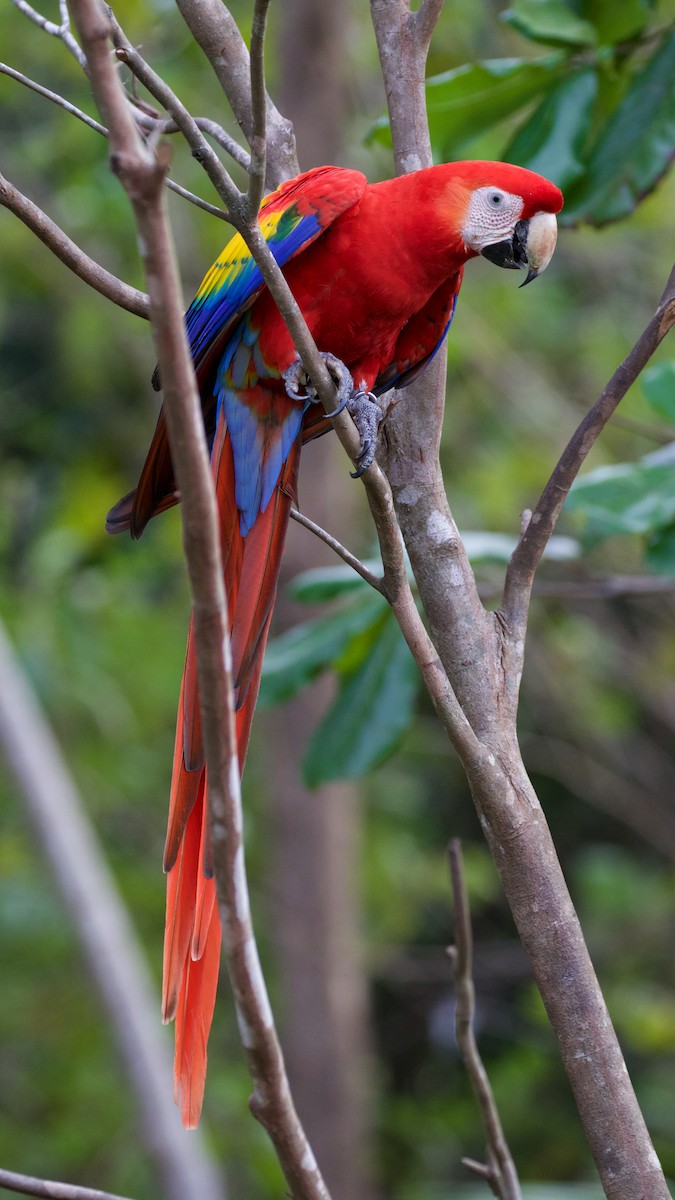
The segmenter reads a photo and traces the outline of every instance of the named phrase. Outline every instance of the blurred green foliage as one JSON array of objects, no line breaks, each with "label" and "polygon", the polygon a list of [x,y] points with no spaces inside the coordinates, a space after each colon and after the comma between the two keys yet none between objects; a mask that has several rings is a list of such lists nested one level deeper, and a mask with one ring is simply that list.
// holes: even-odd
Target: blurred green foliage
[{"label": "blurred green foliage", "polygon": [[[492,551],[476,555],[481,583],[497,590],[503,568],[494,534],[515,536],[521,510],[535,500],[564,442],[647,321],[664,287],[675,192],[671,178],[652,191],[672,153],[672,5],[522,0],[503,15],[499,4],[458,0],[443,14],[430,59],[429,102],[438,155],[509,155],[569,183],[569,216],[589,225],[632,213],[609,229],[564,232],[552,267],[536,289],[518,290],[485,263],[471,264],[450,339],[449,397],[443,451],[449,493],[460,528],[490,533]],[[163,915],[162,845],[175,713],[188,605],[176,512],[153,524],[139,546],[103,535],[104,512],[133,482],[154,424],[153,355],[147,327],[88,291],[9,214],[0,210],[0,613],[52,720],[158,975]],[[552,1039],[518,944],[462,778],[377,598],[337,567],[323,591],[337,606],[271,645],[266,690],[279,700],[333,661],[343,686],[334,702],[345,718],[378,707],[378,739],[359,748],[359,729],[344,726],[344,740],[317,734],[306,769],[312,781],[358,772],[397,748],[364,782],[362,891],[377,1051],[377,1173],[392,1200],[426,1200],[465,1193],[460,1157],[484,1154],[476,1110],[452,1037],[452,993],[444,947],[453,934],[443,849],[450,835],[463,837],[477,944],[478,1033],[522,1178],[571,1184],[534,1190],[537,1200],[592,1196],[593,1171]],[[541,599],[534,606],[521,716],[526,759],[546,809],[665,1170],[675,1174],[675,985],[672,679],[675,660],[672,599],[645,596],[612,602]],[[149,1198],[157,1193],[127,1089],[97,1000],[12,782],[3,776],[0,854],[0,1162],[12,1168]],[[674,568],[672,494],[664,468],[673,426],[672,348],[665,346],[598,445],[561,530],[576,550],[543,568],[549,583]],[[97,259],[142,287],[130,213],[97,136],[20,85],[0,75],[1,169]],[[205,1125],[217,1155],[226,1163],[232,1195],[253,1200],[283,1191],[272,1153],[246,1107],[248,1085],[226,996],[212,1034]],[[195,112],[228,120],[217,85],[172,8],[159,0],[139,6],[125,0],[115,8],[127,31]],[[367,151],[361,140],[381,109],[374,44],[363,5],[351,15],[360,36],[347,72],[354,103],[343,155],[375,175],[391,170],[380,128]],[[86,82],[63,48],[10,8],[3,13],[3,56],[92,113]],[[273,803],[274,765],[254,735],[246,787],[250,871],[265,963],[273,971],[275,953],[264,935],[272,855],[266,814]],[[170,203],[188,296],[225,238],[212,219],[172,197]],[[211,200],[204,175],[177,141],[173,176]],[[372,536],[365,518],[353,531],[352,549],[367,556]],[[353,488],[337,450],[334,470]],[[277,42],[268,55],[273,85]],[[314,469],[310,446],[302,471]]]}]

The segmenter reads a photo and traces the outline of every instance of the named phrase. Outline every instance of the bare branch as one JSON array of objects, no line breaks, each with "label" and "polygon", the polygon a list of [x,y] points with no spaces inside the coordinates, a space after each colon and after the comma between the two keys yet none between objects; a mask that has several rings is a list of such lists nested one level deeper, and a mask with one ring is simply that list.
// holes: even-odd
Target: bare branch
[{"label": "bare branch", "polygon": [[[63,97],[3,63],[0,63],[0,73],[12,78],[54,103],[106,138],[109,134],[105,127]],[[229,222],[229,217],[227,213],[197,196],[167,177],[165,181],[167,187],[178,195],[218,218]],[[228,148],[227,142],[237,146],[217,123],[199,117],[195,123]],[[156,119],[137,111],[136,116],[140,125],[151,130],[157,128],[159,124]],[[161,132],[169,134],[180,131],[174,121],[161,122]],[[237,147],[236,148],[248,163],[246,152]]]},{"label": "bare branch", "polygon": [[432,159],[427,123],[424,81],[427,51],[438,0],[427,0],[417,14],[410,14],[410,0],[371,0],[371,15],[377,41],[391,124],[397,173],[405,173],[431,165]]},{"label": "bare branch", "polygon": [[[234,19],[222,0],[201,0],[198,5],[189,0],[176,0],[180,12],[215,73],[249,144],[253,135],[253,126],[249,53]],[[268,97],[267,102],[267,187],[271,190],[298,173],[299,169],[292,125],[281,115]]]},{"label": "bare branch", "polygon": [[156,1160],[164,1195],[170,1200],[222,1200],[223,1190],[200,1140],[181,1139],[179,1119],[171,1100],[171,1067],[169,1050],[158,1026],[159,1001],[127,913],[60,750],[0,625],[0,746],[20,790],[83,949],[84,957],[100,994],[120,1056],[138,1104],[145,1139]]},{"label": "bare branch", "polygon": [[[473,977],[473,943],[470,913],[460,840],[454,838],[448,849],[449,863],[455,910],[455,945],[449,951],[454,970],[456,1001],[455,1024],[457,1043],[479,1104],[487,1142],[489,1165],[478,1172],[488,1179],[496,1195],[502,1200],[521,1200],[521,1192],[516,1169],[505,1138],[495,1099],[475,1038],[474,1028],[475,1000]],[[473,1170],[477,1165],[470,1163]]]},{"label": "bare branch", "polygon": [[484,1179],[489,1185],[494,1194],[497,1194],[494,1189],[494,1174],[492,1168],[486,1164],[479,1162],[468,1157],[463,1157],[460,1162],[480,1178]]},{"label": "bare branch", "polygon": [[[596,578],[548,580],[535,579],[531,595],[540,599],[570,602],[604,601],[622,597],[641,597],[669,595],[675,591],[675,578],[671,576],[648,575],[642,576],[631,576],[617,575],[604,578]],[[483,602],[499,600],[504,589],[498,584],[478,583],[478,592]]]},{"label": "bare branch", "polygon": [[[552,1024],[593,1155],[609,1200],[620,1200],[639,1195],[646,1200],[663,1200],[669,1192],[633,1089],[540,804],[525,771],[517,740],[516,718],[524,649],[523,626],[516,631],[502,613],[486,614],[478,596],[472,572],[448,507],[437,455],[443,410],[442,365],[437,355],[437,367],[411,386],[406,403],[395,407],[386,430],[386,461],[399,520],[435,647],[477,740],[466,739],[467,754],[460,750],[481,823]],[[424,61],[408,35],[409,0],[370,0],[385,82],[397,170],[406,171],[431,164],[430,145],[424,103]]]},{"label": "bare branch", "polygon": [[128,1198],[96,1189],[43,1179],[18,1173],[0,1168],[0,1190],[8,1190],[49,1200],[128,1200]]},{"label": "bare branch", "polygon": [[423,0],[416,12],[410,14],[410,21],[416,35],[417,40],[425,55],[429,48],[443,5],[444,0]]},{"label": "bare branch", "polygon": [[13,4],[30,20],[41,28],[47,33],[61,40],[82,68],[86,71],[86,59],[80,47],[71,33],[66,2],[60,2],[61,24],[58,25],[39,14],[26,0],[12,0]]},{"label": "bare branch", "polygon": [[266,173],[267,134],[266,123],[266,107],[267,95],[265,85],[264,60],[264,49],[265,33],[269,0],[255,0],[252,28],[250,58],[252,127],[249,141],[251,152],[250,178],[248,193],[248,215],[250,220],[256,217],[263,197]]},{"label": "bare branch", "polygon": [[204,168],[218,194],[229,209],[238,203],[239,192],[226,169],[205,138],[191,115],[172,90],[129,43],[118,22],[111,16],[114,43],[118,59],[128,65],[131,71],[168,112],[190,146],[194,156]]},{"label": "bare branch", "polygon": [[377,591],[384,595],[383,580],[376,575],[366,567],[364,563],[355,556],[332,535],[297,509],[292,507],[290,513],[292,519],[315,535],[328,546],[368,584]]},{"label": "bare branch", "polygon": [[0,73],[12,78],[62,108],[100,134],[107,136],[107,130],[101,124],[60,95],[31,79],[27,76],[4,63],[0,63]]},{"label": "bare branch", "polygon": [[11,211],[68,267],[86,283],[112,302],[137,316],[147,319],[149,315],[149,302],[146,294],[128,285],[109,272],[84,252],[37,206],[0,175],[0,204]]},{"label": "bare branch", "polygon": [[[221,125],[209,118],[198,118],[194,119],[197,128],[206,133],[230,155],[234,161],[248,173],[251,165],[250,155]],[[169,133],[174,131],[174,124],[172,121],[164,131]]]},{"label": "bare branch", "polygon": [[112,161],[133,202],[150,290],[152,323],[160,369],[165,383],[164,403],[176,479],[181,492],[185,551],[194,599],[193,611],[203,740],[208,774],[211,845],[217,881],[224,947],[240,1028],[255,1089],[250,1106],[271,1137],[290,1187],[299,1200],[328,1200],[328,1193],[294,1108],[253,934],[243,852],[243,826],[232,695],[232,667],[215,498],[198,393],[185,332],[178,277],[168,223],[162,201],[162,167],[149,154],[136,129],[107,47],[112,27],[105,21],[95,0],[71,0],[76,22],[87,54],[95,96],[111,132]]},{"label": "bare branch", "polygon": [[209,214],[231,225],[231,218],[228,212],[202,199],[167,176],[164,181],[166,187],[177,195],[193,204]]},{"label": "bare branch", "polygon": [[558,518],[569,490],[582,464],[618,405],[675,322],[675,270],[674,266],[656,312],[623,362],[617,369],[600,396],[576,430],[562,453],[512,556],[507,573],[501,610],[510,627],[522,638],[527,619],[527,610],[535,572]]}]

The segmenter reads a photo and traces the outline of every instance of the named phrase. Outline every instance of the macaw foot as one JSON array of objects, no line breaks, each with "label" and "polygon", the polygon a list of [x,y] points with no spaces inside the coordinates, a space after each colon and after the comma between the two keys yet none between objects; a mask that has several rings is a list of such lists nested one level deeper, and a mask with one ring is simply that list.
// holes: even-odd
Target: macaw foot
[{"label": "macaw foot", "polygon": [[380,402],[373,392],[367,391],[363,387],[353,390],[346,403],[347,410],[352,417],[360,436],[361,442],[361,448],[356,461],[357,470],[350,473],[353,479],[360,478],[371,465],[374,459],[376,450],[378,433],[384,410]]},{"label": "macaw foot", "polygon": [[[332,418],[340,413],[347,405],[354,390],[353,379],[348,369],[342,361],[330,353],[320,351],[320,356],[323,360],[336,386],[338,403],[334,411],[326,415]],[[289,368],[282,373],[286,391],[291,398],[300,401],[318,402],[318,394],[303,366],[299,355],[296,355]]]},{"label": "macaw foot", "polygon": [[[329,353],[321,352],[321,356],[336,386],[338,403],[335,409],[326,415],[333,418],[346,408],[354,421],[361,439],[361,447],[356,462],[357,470],[351,473],[353,478],[360,478],[371,465],[375,455],[379,427],[385,410],[373,392],[366,391],[364,383],[356,389],[350,371],[341,360]],[[287,393],[293,400],[318,402],[318,395],[302,364],[300,357],[296,355],[290,367],[282,375]]]}]

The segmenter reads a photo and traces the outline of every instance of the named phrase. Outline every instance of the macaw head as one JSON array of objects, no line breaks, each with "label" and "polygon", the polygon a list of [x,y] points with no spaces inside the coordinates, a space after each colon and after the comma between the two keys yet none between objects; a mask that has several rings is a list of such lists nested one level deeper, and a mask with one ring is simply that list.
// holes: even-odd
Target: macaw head
[{"label": "macaw head", "polygon": [[458,164],[464,202],[461,226],[462,241],[470,253],[479,254],[498,266],[509,269],[527,269],[527,276],[521,287],[530,282],[542,272],[551,260],[557,240],[556,214],[563,206],[563,197],[559,189],[543,177],[525,169],[504,163],[475,161]]}]

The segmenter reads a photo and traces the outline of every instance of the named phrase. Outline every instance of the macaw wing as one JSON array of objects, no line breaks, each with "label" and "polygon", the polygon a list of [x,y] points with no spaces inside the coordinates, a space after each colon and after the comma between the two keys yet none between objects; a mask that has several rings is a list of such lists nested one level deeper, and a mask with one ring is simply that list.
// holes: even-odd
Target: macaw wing
[{"label": "macaw wing", "polygon": [[[215,427],[215,403],[211,393],[209,376],[226,342],[228,334],[237,319],[252,305],[264,286],[263,278],[243,239],[238,233],[230,241],[206,275],[186,315],[187,334],[202,396],[207,436],[211,442]],[[362,172],[327,166],[314,169],[283,184],[263,201],[259,216],[260,229],[277,262],[282,266],[308,247],[344,212],[358,202],[368,182]],[[139,537],[150,518],[178,502],[163,410],[161,410],[150,448],[136,489],[121,499],[109,512],[106,524],[107,532],[116,533],[129,529],[133,537]],[[156,371],[152,385],[160,387]]]},{"label": "macaw wing", "polygon": [[[282,266],[313,243],[337,218],[359,200],[366,186],[366,177],[357,171],[333,167],[319,167],[283,184],[263,201],[258,219],[262,234],[278,264]],[[199,374],[223,344],[232,325],[253,303],[264,286],[263,277],[241,235],[235,234],[204,278],[186,315],[186,324],[192,356]]]},{"label": "macaw wing", "polygon": [[422,310],[406,323],[397,341],[393,360],[377,377],[373,390],[377,396],[394,387],[401,389],[407,386],[422,373],[442,346],[453,318],[462,276],[460,272],[436,291]]}]

